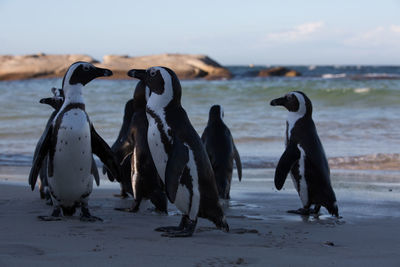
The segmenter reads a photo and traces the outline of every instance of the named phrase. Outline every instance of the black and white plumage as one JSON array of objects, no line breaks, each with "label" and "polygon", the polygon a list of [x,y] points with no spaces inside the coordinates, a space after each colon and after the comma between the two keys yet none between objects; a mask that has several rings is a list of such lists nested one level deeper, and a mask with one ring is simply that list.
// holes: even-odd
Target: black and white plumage
[{"label": "black and white plumage", "polygon": [[118,139],[114,144],[112,148],[122,166],[121,184],[125,191],[133,195],[135,201],[130,209],[117,209],[123,211],[138,212],[142,198],[149,199],[155,206],[157,210],[162,212],[167,213],[167,198],[165,193],[163,184],[158,174],[149,149],[147,138],[148,123],[146,115],[146,86],[141,80],[137,85],[135,89],[133,98],[126,103],[123,123],[119,135]]},{"label": "black and white plumage", "polygon": [[164,67],[153,67],[146,70],[130,70],[127,75],[142,80],[151,92],[147,104],[146,111],[149,124],[147,138],[151,154],[159,175],[165,186],[168,198],[183,214],[179,227],[161,227],[156,230],[165,232],[164,236],[177,237],[191,236],[194,232],[198,217],[206,218],[215,223],[218,228],[228,231],[229,229],[222,209],[218,201],[218,194],[211,165],[201,140],[191,124],[187,115],[181,104],[181,86],[179,80],[173,71]]},{"label": "black and white plumage", "polygon": [[[53,87],[51,90],[53,94],[53,97],[46,98],[42,98],[39,102],[51,106],[54,110],[47,121],[46,126],[44,132],[45,133],[52,123],[53,120],[56,115],[61,107],[64,101],[64,95],[62,89],[58,89]],[[52,205],[52,201],[48,187],[47,174],[47,155],[43,161],[42,166],[39,173],[40,181],[39,188],[40,198],[45,199],[47,204]],[[34,153],[34,159],[36,158],[41,144],[46,136],[42,134],[36,146]]]},{"label": "black and white plumage", "polygon": [[[111,147],[111,149],[115,155],[116,159],[120,163],[121,167],[121,176],[119,180],[120,186],[120,194],[114,195],[114,196],[123,198],[127,198],[129,194],[133,195],[132,185],[131,180],[131,158],[134,145],[133,141],[131,137],[128,133],[130,132],[130,126],[133,115],[134,108],[133,105],[133,98],[126,102],[125,106],[124,111],[123,121],[117,138]],[[103,173],[106,174],[110,178],[113,176],[108,172],[106,167],[104,165],[103,169]]]},{"label": "black and white plumage", "polygon": [[[62,89],[53,88],[51,89],[53,93],[53,97],[43,98],[39,101],[40,103],[50,105],[54,110],[50,116],[47,122],[44,133],[45,133],[52,123],[55,117],[62,106],[64,102],[64,93]],[[52,202],[48,186],[47,173],[47,166],[48,154],[43,161],[42,166],[39,173],[40,181],[39,190],[41,198],[46,198],[47,204],[52,205]],[[92,170],[92,174],[96,183],[99,187],[100,180],[98,170],[96,163],[93,158]],[[34,154],[34,159],[36,158],[39,150],[40,145],[45,137],[46,136],[42,135],[37,144]]]},{"label": "black and white plumage", "polygon": [[241,181],[242,175],[242,167],[240,157],[235,145],[233,138],[229,129],[226,125],[223,120],[224,113],[222,107],[219,105],[215,105],[210,108],[208,123],[201,137],[204,144],[213,169],[219,195],[220,199],[230,199],[230,191],[232,178],[233,164],[233,160],[235,160],[238,173],[239,182]]},{"label": "black and white plumage", "polygon": [[49,189],[53,203],[53,209],[52,216],[40,216],[44,220],[54,220],[61,216],[61,210],[64,215],[69,216],[73,215],[77,207],[81,207],[81,219],[93,221],[99,218],[91,216],[88,207],[88,198],[92,190],[94,173],[94,162],[92,154],[96,154],[107,166],[115,177],[119,177],[119,167],[111,150],[105,141],[98,135],[90,121],[85,109],[84,99],[82,93],[83,86],[95,78],[113,75],[110,70],[98,68],[87,62],[76,62],[69,67],[63,79],[62,88],[65,98],[62,106],[43,135],[44,137],[38,145],[38,152],[34,159],[29,177],[29,183],[33,191],[43,162],[47,157],[47,176]]},{"label": "black and white plumage", "polygon": [[[283,187],[286,177],[290,171],[296,190],[297,190],[303,205],[302,209],[289,212],[305,215],[312,213],[318,213],[321,206],[323,206],[333,215],[339,217],[335,194],[332,188],[330,178],[330,171],[327,159],[312,118],[312,104],[309,98],[302,92],[296,91],[289,93],[283,97],[272,100],[270,104],[273,106],[284,106],[289,112],[286,124],[286,149],[279,161],[275,174],[275,186],[279,190]],[[311,205],[315,205],[314,209],[310,210]]]}]

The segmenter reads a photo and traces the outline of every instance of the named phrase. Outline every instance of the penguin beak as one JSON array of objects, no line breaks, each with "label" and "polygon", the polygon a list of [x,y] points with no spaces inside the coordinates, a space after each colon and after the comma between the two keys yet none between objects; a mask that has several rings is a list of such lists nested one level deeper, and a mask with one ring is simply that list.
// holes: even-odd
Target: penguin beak
[{"label": "penguin beak", "polygon": [[39,101],[41,104],[45,104],[49,105],[55,109],[59,109],[62,105],[64,100],[62,97],[52,97],[50,98],[43,98]]},{"label": "penguin beak", "polygon": [[49,106],[51,102],[52,103],[53,98],[43,98],[38,101],[42,104],[49,104]]},{"label": "penguin beak", "polygon": [[96,67],[97,76],[100,77],[108,77],[113,75],[112,71],[108,69],[102,68],[100,68]]},{"label": "penguin beak", "polygon": [[278,98],[271,101],[270,104],[272,106],[285,106],[287,99],[286,101],[286,97],[280,97],[282,98]]},{"label": "penguin beak", "polygon": [[142,80],[145,80],[146,74],[146,70],[142,69],[132,69],[126,74],[130,77],[135,78]]}]

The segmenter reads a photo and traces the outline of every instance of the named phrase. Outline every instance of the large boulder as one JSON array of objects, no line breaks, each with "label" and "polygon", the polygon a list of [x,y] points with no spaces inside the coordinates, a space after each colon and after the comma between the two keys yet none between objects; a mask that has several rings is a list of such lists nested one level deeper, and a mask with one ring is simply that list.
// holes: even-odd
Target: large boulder
[{"label": "large boulder", "polygon": [[63,77],[68,67],[73,63],[77,61],[86,61],[92,63],[97,63],[98,61],[89,56],[77,54],[65,55],[57,55],[35,54],[33,55],[11,56],[8,55],[0,56],[0,80],[13,80],[35,78]]},{"label": "large boulder", "polygon": [[76,61],[86,61],[92,63],[98,63],[97,66],[111,69],[114,74],[110,79],[128,79],[127,70],[134,68],[144,69],[153,66],[165,66],[174,70],[180,79],[193,79],[197,78],[216,79],[231,78],[231,73],[226,69],[213,60],[204,55],[166,54],[136,57],[132,57],[116,55],[108,55],[104,57],[104,62],[101,64],[92,57],[85,55],[56,55],[36,54],[32,55],[12,56],[8,55],[0,56],[0,80],[13,80],[35,78],[41,78],[62,77],[69,66]]},{"label": "large boulder", "polygon": [[152,66],[164,66],[173,70],[180,79],[193,79],[197,78],[214,79],[230,78],[231,74],[229,71],[207,56],[203,55],[177,54],[163,54],[159,55],[152,55],[148,56],[132,57],[117,55],[106,55],[103,59],[103,63],[99,66],[111,69],[114,73],[113,78],[128,78],[126,72],[132,68],[141,69],[146,69]]},{"label": "large boulder", "polygon": [[258,76],[261,77],[279,76],[292,77],[301,76],[301,73],[297,72],[298,71],[293,70],[283,67],[275,67],[271,68],[262,70],[259,71]]}]

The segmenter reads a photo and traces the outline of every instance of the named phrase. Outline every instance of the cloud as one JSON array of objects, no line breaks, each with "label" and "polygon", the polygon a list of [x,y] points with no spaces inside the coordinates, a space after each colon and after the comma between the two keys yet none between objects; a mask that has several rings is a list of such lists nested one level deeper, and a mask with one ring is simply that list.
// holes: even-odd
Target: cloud
[{"label": "cloud", "polygon": [[353,36],[344,40],[343,42],[345,45],[357,47],[380,47],[396,45],[400,45],[400,25],[391,25],[390,27],[388,26],[385,27],[381,26],[371,29],[361,33],[356,34]]},{"label": "cloud", "polygon": [[396,33],[400,33],[400,25],[391,25],[390,29],[391,31]]},{"label": "cloud", "polygon": [[268,42],[269,41],[285,41],[287,42],[300,40],[305,38],[320,30],[320,29],[324,27],[324,23],[323,21],[319,21],[317,22],[311,22],[298,25],[289,30],[280,32],[272,33],[268,34],[266,38]]}]

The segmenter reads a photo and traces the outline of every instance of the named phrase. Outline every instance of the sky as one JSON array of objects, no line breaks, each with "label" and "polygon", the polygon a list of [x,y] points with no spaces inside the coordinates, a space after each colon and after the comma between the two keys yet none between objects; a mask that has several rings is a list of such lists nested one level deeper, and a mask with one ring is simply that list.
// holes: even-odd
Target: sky
[{"label": "sky", "polygon": [[42,0],[0,0],[0,54],[11,54],[15,55],[40,53],[53,54],[87,54],[101,61],[104,55],[113,54],[135,56],[166,53],[206,54],[223,65],[331,65],[400,65],[400,0],[359,1],[355,0],[318,1],[310,0],[299,1],[213,0],[192,1],[158,0],[132,1],[106,0],[72,0],[66,1]]}]

